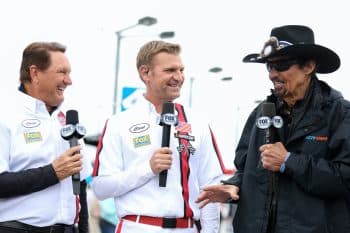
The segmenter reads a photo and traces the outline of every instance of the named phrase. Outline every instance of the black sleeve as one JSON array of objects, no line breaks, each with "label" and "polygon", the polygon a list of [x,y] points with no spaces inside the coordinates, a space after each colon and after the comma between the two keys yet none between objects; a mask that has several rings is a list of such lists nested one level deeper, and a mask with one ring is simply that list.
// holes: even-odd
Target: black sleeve
[{"label": "black sleeve", "polygon": [[87,185],[85,181],[82,181],[80,184],[80,192],[79,197],[81,208],[79,215],[79,233],[87,233],[89,232],[88,225],[88,212],[87,197],[87,193],[86,191]]},{"label": "black sleeve", "polygon": [[20,195],[24,195],[39,191],[58,183],[59,181],[53,168],[51,164],[47,165],[47,166],[30,169],[17,172],[5,172],[0,174],[0,198],[5,198],[14,197]]}]

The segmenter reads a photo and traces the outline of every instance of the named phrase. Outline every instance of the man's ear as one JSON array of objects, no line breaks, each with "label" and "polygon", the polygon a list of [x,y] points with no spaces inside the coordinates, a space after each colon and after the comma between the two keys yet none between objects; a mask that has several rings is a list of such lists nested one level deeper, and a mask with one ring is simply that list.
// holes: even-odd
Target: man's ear
[{"label": "man's ear", "polygon": [[307,61],[303,68],[304,68],[305,72],[305,73],[309,75],[310,74],[316,69],[316,65],[317,65],[315,61],[314,60],[310,60],[308,61]]},{"label": "man's ear", "polygon": [[149,67],[145,65],[141,65],[139,68],[139,72],[140,76],[144,82],[147,82],[149,80],[148,75],[149,71]]},{"label": "man's ear", "polygon": [[30,79],[31,77],[31,82],[37,83],[38,81],[37,76],[38,72],[38,68],[34,65],[32,65],[29,67]]}]

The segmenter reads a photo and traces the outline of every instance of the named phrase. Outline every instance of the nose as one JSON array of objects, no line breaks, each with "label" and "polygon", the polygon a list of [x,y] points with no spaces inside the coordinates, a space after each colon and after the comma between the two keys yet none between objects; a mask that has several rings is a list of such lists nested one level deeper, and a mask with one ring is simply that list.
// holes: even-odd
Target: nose
[{"label": "nose", "polygon": [[175,74],[173,75],[174,79],[179,80],[185,79],[184,78],[184,76],[183,71],[180,70],[173,73]]},{"label": "nose", "polygon": [[272,69],[268,71],[269,79],[272,80],[276,78],[277,76],[278,78],[278,71],[274,70],[276,69]]},{"label": "nose", "polygon": [[65,75],[63,80],[64,84],[68,86],[68,85],[72,85],[72,80],[70,76],[70,74],[67,74]]},{"label": "nose", "polygon": [[271,73],[274,74],[280,73],[273,67],[267,67],[267,71],[268,71],[270,75]]}]

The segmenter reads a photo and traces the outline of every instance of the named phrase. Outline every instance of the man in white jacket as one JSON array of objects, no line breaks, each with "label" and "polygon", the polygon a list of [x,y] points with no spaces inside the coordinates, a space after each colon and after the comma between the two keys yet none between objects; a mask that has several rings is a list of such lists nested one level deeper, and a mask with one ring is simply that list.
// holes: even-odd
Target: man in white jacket
[{"label": "man in white jacket", "polygon": [[[198,204],[194,202],[204,186],[218,182],[223,170],[223,164],[212,132],[207,123],[203,123],[203,116],[195,117],[186,110],[180,104],[174,103],[174,114],[177,121],[170,129],[170,145],[161,147],[163,126],[160,125],[163,102],[172,102],[180,96],[180,92],[184,79],[184,66],[179,55],[181,50],[179,45],[160,41],[152,41],[142,46],[137,57],[137,67],[140,77],[147,87],[143,98],[133,107],[112,117],[107,121],[99,142],[94,169],[93,190],[99,199],[114,197],[118,216],[121,220],[117,227],[117,232],[175,232],[192,233],[197,232],[216,233],[219,229],[219,205],[213,203],[200,210]],[[159,174],[167,169],[166,184],[164,188],[159,186]]]},{"label": "man in white jacket", "polygon": [[[86,179],[91,173],[91,165],[89,159],[84,154],[82,145],[70,147],[69,141],[61,138],[61,129],[66,126],[66,118],[63,107],[65,89],[72,85],[70,62],[65,54],[66,47],[60,43],[52,42],[33,42],[24,49],[22,59],[20,71],[20,85],[13,98],[9,99],[12,105],[0,114],[0,233],[26,233],[30,232],[71,233],[78,231],[82,233],[88,233],[88,213],[86,195]],[[77,190],[73,191],[72,175],[80,173],[80,178],[74,183]]]}]

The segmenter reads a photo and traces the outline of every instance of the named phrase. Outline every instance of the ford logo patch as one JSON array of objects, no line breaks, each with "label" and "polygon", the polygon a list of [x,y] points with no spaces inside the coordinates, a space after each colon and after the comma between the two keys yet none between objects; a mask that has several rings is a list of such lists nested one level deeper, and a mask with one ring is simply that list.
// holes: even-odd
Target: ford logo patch
[{"label": "ford logo patch", "polygon": [[26,128],[34,128],[39,126],[40,124],[40,120],[36,119],[27,119],[22,121],[22,126]]},{"label": "ford logo patch", "polygon": [[141,124],[137,124],[130,127],[129,130],[132,133],[138,133],[146,131],[148,128],[149,130],[150,125],[147,123],[139,123]]}]

